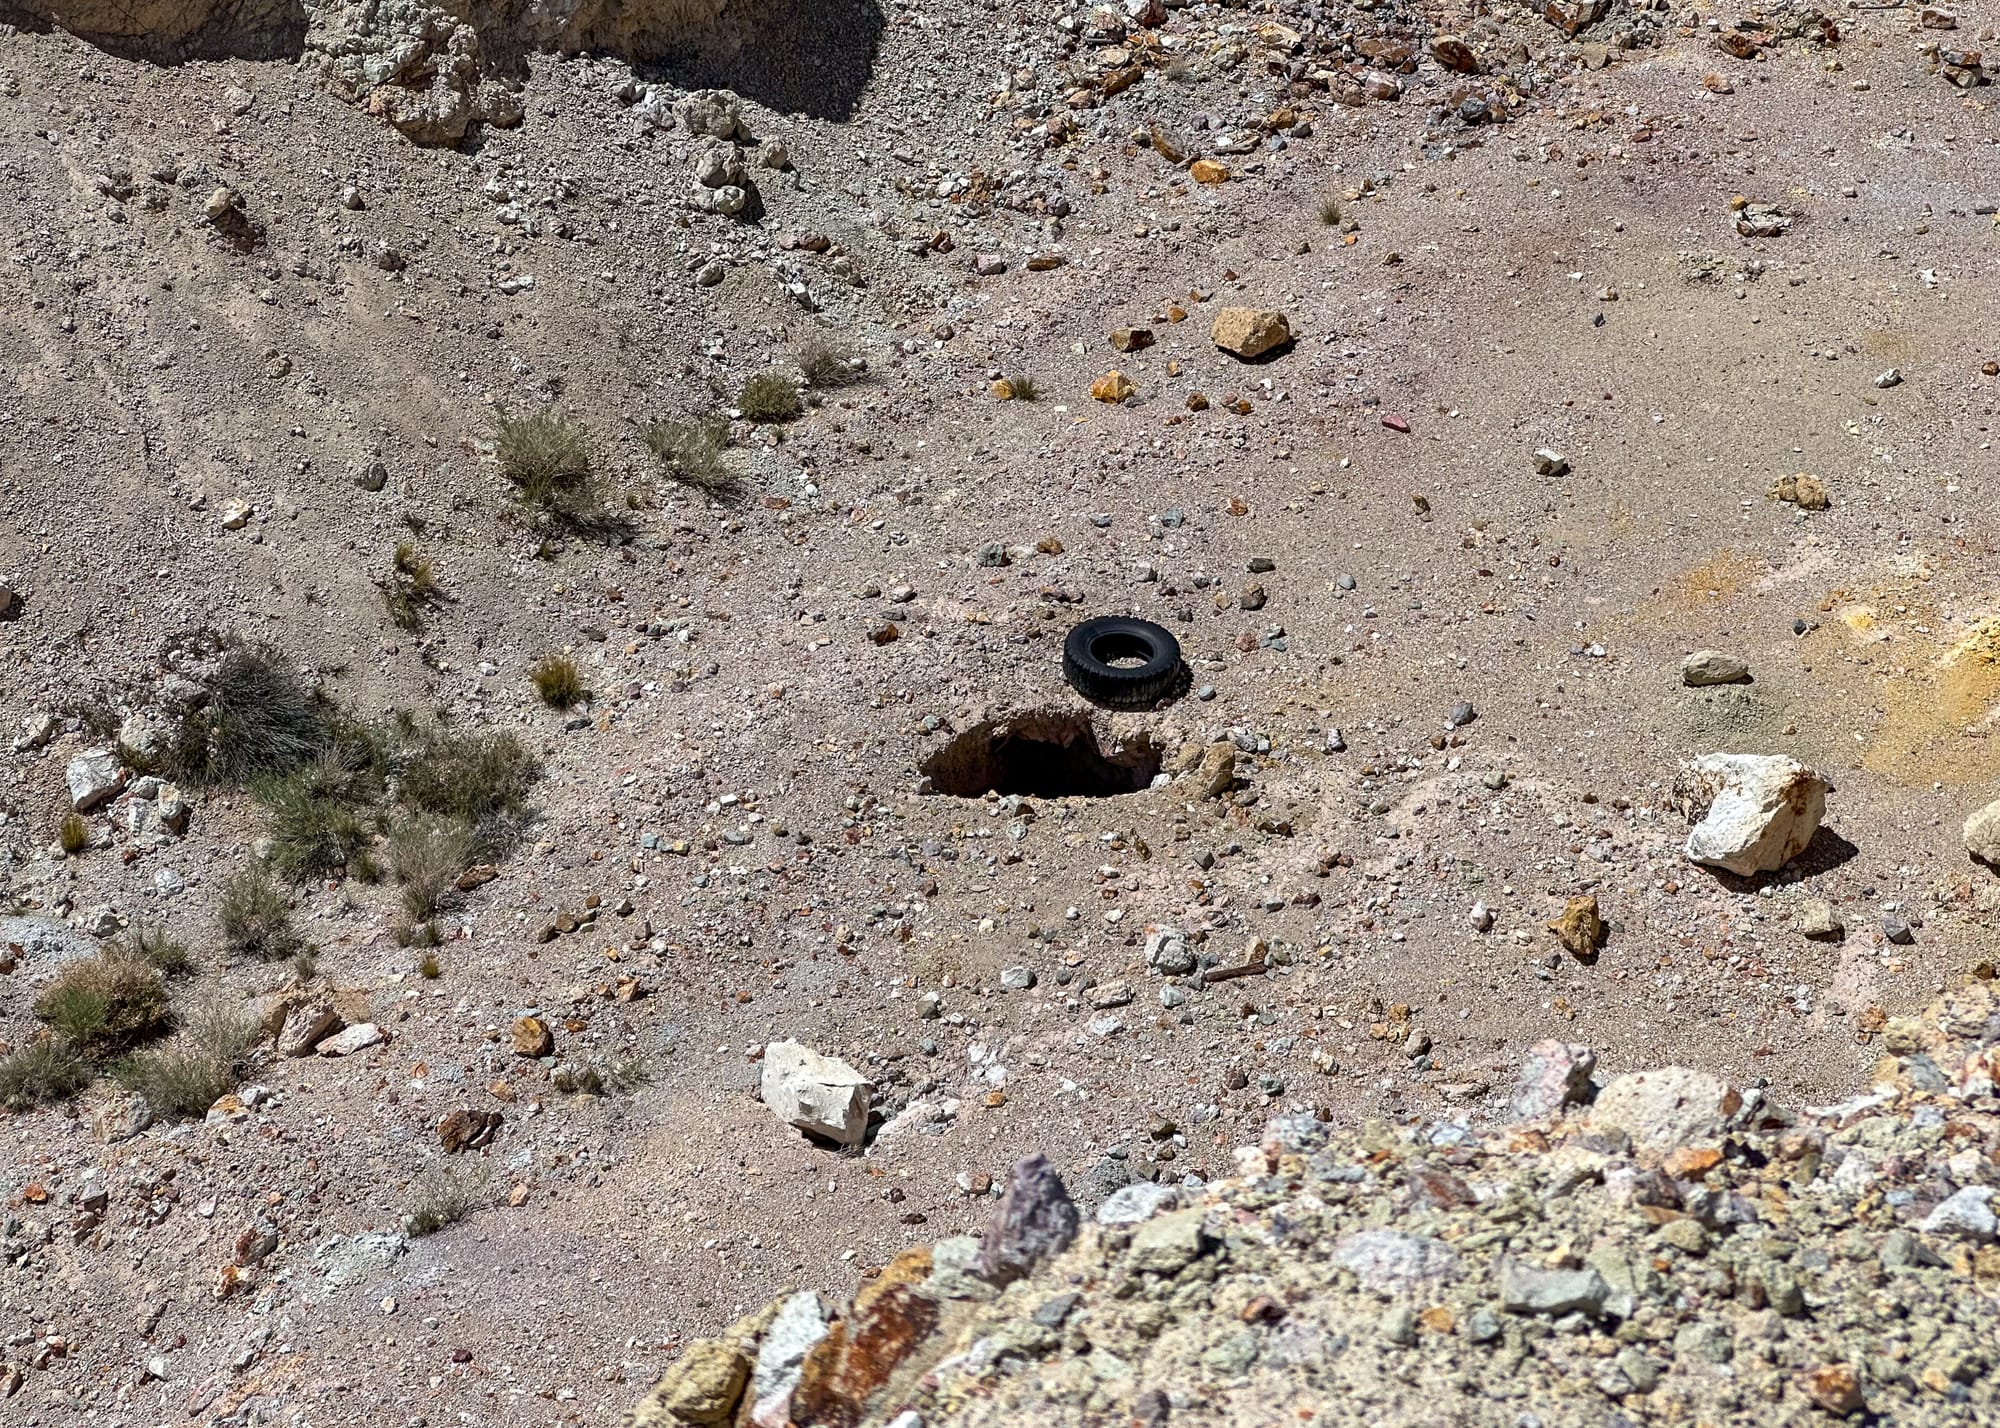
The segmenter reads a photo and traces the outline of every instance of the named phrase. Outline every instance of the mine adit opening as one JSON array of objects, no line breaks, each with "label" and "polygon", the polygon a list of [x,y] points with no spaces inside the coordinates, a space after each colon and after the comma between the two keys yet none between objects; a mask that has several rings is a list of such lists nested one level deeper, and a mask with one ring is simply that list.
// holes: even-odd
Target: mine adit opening
[{"label": "mine adit opening", "polygon": [[1160,770],[1164,754],[1151,738],[1143,734],[1127,737],[1105,752],[1088,715],[1058,710],[1033,712],[982,722],[958,735],[919,766],[924,778],[923,793],[973,798],[994,794],[1043,798],[1110,797],[1146,790]]}]

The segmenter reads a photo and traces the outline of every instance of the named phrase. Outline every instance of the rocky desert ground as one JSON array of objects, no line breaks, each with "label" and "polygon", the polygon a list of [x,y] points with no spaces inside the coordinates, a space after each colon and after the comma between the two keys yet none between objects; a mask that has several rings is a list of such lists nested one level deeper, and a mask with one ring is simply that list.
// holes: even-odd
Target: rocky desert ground
[{"label": "rocky desert ground", "polygon": [[[1912,5],[1257,3],[514,6],[157,3],[51,9],[0,9],[0,707],[8,732],[0,950],[0,1419],[29,1425],[1259,1423],[1992,1422],[1993,976],[2000,889],[2000,578],[1990,436],[1999,376],[1991,13]],[[1064,682],[1064,634],[1097,615],[1138,615],[1174,633],[1187,669],[1155,708],[1103,708]]]}]

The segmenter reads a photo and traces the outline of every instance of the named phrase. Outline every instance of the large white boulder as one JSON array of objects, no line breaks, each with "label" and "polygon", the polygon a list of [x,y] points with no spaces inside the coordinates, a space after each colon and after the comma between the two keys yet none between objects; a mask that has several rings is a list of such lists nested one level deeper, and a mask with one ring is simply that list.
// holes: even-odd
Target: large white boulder
[{"label": "large white boulder", "polygon": [[80,813],[90,812],[107,802],[125,786],[127,774],[112,749],[98,748],[79,753],[69,761],[66,771],[66,781],[74,810]]},{"label": "large white boulder", "polygon": [[1969,854],[1983,862],[2000,868],[2000,799],[1979,808],[1965,820],[1962,832],[1964,845]]},{"label": "large white boulder", "polygon": [[802,1131],[845,1145],[859,1145],[865,1133],[871,1081],[842,1060],[822,1055],[795,1041],[787,1040],[768,1044],[763,1056],[760,1086],[761,1100],[775,1114]]},{"label": "large white boulder", "polygon": [[1814,770],[1787,756],[1715,753],[1700,757],[1687,766],[1695,802],[1707,805],[1705,814],[1688,835],[1685,854],[1691,861],[1745,876],[1780,868],[1807,847],[1824,816],[1826,783]]}]

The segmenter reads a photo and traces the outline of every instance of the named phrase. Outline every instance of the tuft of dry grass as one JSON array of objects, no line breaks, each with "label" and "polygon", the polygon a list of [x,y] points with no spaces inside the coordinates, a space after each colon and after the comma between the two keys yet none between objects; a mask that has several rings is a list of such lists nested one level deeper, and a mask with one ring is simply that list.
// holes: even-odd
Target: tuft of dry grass
[{"label": "tuft of dry grass", "polygon": [[1322,197],[1319,201],[1317,209],[1319,220],[1324,226],[1333,227],[1340,225],[1342,217],[1342,207],[1338,198],[1330,194]]},{"label": "tuft of dry grass", "polygon": [[88,1087],[94,1077],[90,1066],[69,1043],[54,1035],[45,1033],[0,1059],[0,1103],[11,1109],[23,1110],[42,1104],[66,1100]]},{"label": "tuft of dry grass", "polygon": [[266,962],[283,960],[299,949],[299,939],[293,928],[287,898],[275,888],[261,868],[246,867],[230,878],[224,887],[218,911],[226,943],[232,951]]},{"label": "tuft of dry grass", "polygon": [[719,498],[727,498],[740,490],[740,479],[723,457],[729,439],[729,424],[726,418],[710,415],[687,421],[661,420],[647,425],[641,437],[670,480]]},{"label": "tuft of dry grass", "polygon": [[1039,394],[1037,385],[1033,378],[1023,375],[1014,375],[1005,378],[1015,400],[1030,402],[1036,401]]},{"label": "tuft of dry grass", "polygon": [[442,598],[432,563],[411,542],[399,542],[395,550],[389,575],[379,583],[385,608],[393,623],[406,631],[414,631],[420,628],[424,611]]},{"label": "tuft of dry grass", "polygon": [[207,701],[184,714],[166,762],[169,770],[183,782],[199,786],[240,785],[262,777],[281,776],[318,756],[333,739],[333,721],[327,704],[305,684],[276,650],[263,646],[229,651],[209,684]]},{"label": "tuft of dry grass", "polygon": [[128,1056],[111,1068],[115,1080],[128,1089],[143,1096],[156,1113],[172,1118],[190,1118],[204,1114],[217,1100],[238,1086],[259,1033],[256,1021],[245,1012],[216,999],[197,1006],[182,1018],[181,1030],[168,1045]]},{"label": "tuft of dry grass", "polygon": [[582,423],[549,406],[536,412],[518,417],[499,411],[495,424],[495,449],[501,475],[513,486],[517,500],[537,513],[562,514],[588,502],[593,482],[593,455],[590,435]]},{"label": "tuft of dry grass", "polygon": [[186,944],[173,936],[162,923],[149,925],[141,923],[130,943],[120,944],[120,954],[148,965],[167,978],[183,976],[194,970],[193,959]]},{"label": "tuft of dry grass", "polygon": [[375,820],[367,811],[382,789],[381,775],[370,765],[354,768],[340,751],[328,751],[312,762],[284,776],[259,780],[254,793],[267,808],[271,866],[282,877],[297,883],[343,870],[371,880],[378,872],[367,852],[375,835]]},{"label": "tuft of dry grass", "polygon": [[70,812],[61,819],[58,826],[58,835],[61,848],[65,856],[76,857],[90,846],[90,830],[86,820],[80,813]]},{"label": "tuft of dry grass", "polygon": [[401,770],[398,800],[408,808],[459,820],[473,827],[480,850],[492,855],[505,847],[511,832],[505,821],[518,818],[527,812],[526,794],[541,772],[538,760],[512,731],[461,734],[435,729],[420,739]]},{"label": "tuft of dry grass", "polygon": [[433,1163],[411,1181],[409,1207],[403,1219],[405,1232],[414,1237],[430,1235],[459,1222],[492,1202],[490,1175],[485,1166],[476,1160],[456,1163]]},{"label": "tuft of dry grass", "polygon": [[866,373],[850,353],[825,339],[813,339],[802,348],[796,360],[809,387],[824,390],[850,386],[862,381]]},{"label": "tuft of dry grass", "polygon": [[760,424],[785,422],[797,417],[804,411],[798,385],[788,376],[778,371],[768,371],[751,377],[744,383],[736,405],[746,420]]},{"label": "tuft of dry grass", "polygon": [[580,668],[572,657],[558,653],[552,653],[545,656],[529,669],[530,678],[543,702],[556,709],[567,710],[582,700],[585,693]]},{"label": "tuft of dry grass", "polygon": [[171,1022],[171,1009],[162,975],[147,963],[107,951],[67,966],[34,1003],[34,1014],[58,1037],[84,1055],[103,1057],[165,1031]]},{"label": "tuft of dry grass", "polygon": [[391,871],[402,890],[401,899],[405,913],[417,922],[434,917],[476,855],[477,841],[472,826],[460,819],[421,814],[406,818],[393,827],[389,835]]}]

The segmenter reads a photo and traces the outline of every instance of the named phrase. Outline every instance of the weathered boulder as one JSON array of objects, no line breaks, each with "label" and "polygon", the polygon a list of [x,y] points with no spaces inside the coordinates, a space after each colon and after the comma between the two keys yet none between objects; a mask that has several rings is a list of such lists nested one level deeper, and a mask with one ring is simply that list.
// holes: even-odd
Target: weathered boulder
[{"label": "weathered boulder", "polygon": [[768,1044],[764,1051],[759,1092],[765,1105],[781,1118],[802,1131],[844,1145],[860,1145],[865,1132],[871,1081],[842,1060],[822,1055],[797,1042],[789,1040]]},{"label": "weathered boulder", "polygon": [[1508,1101],[1508,1119],[1515,1121],[1535,1120],[1560,1113],[1565,1107],[1587,1101],[1592,1091],[1591,1077],[1597,1063],[1594,1051],[1587,1045],[1548,1039],[1536,1043],[1529,1048]]},{"label": "weathered boulder", "polygon": [[1079,1226],[1078,1212],[1059,1174],[1040,1152],[1017,1161],[1011,1169],[1005,1191],[993,1215],[972,1270],[992,1284],[1004,1286],[1030,1274],[1043,1263],[1061,1253],[1076,1236]]},{"label": "weathered boulder", "polygon": [[1749,678],[1749,666],[1739,657],[1716,649],[1700,649],[1687,656],[1682,662],[1680,671],[1683,684],[1689,687],[1702,687],[1741,682]]},{"label": "weathered boulder", "polygon": [[1742,1108],[1741,1095],[1718,1077],[1681,1067],[1670,1066],[1618,1076],[1600,1091],[1591,1109],[1591,1123],[1600,1128],[1623,1130],[1638,1150],[1659,1153],[1678,1147],[1719,1142],[1731,1118]]},{"label": "weathered boulder", "polygon": [[1818,773],[1788,756],[1715,753],[1703,756],[1688,765],[1686,791],[1705,811],[1687,839],[1686,855],[1691,861],[1744,875],[1776,870],[1806,849],[1824,816],[1826,783]]},{"label": "weathered boulder", "polygon": [[2000,800],[1995,800],[1972,813],[1965,821],[1962,832],[1964,846],[1972,857],[1993,866],[2000,867]]},{"label": "weathered boulder", "polygon": [[1257,358],[1291,341],[1294,335],[1284,313],[1275,310],[1229,307],[1219,311],[1211,327],[1211,340],[1215,346],[1245,360]]},{"label": "weathered boulder", "polygon": [[716,1428],[731,1421],[749,1379],[751,1363],[738,1345],[726,1339],[702,1339],[693,1341],[637,1407],[633,1420],[634,1428]]},{"label": "weathered boulder", "polygon": [[80,813],[93,811],[114,797],[125,785],[127,773],[112,750],[100,748],[85,751],[71,758],[66,769],[66,781],[74,810]]}]

